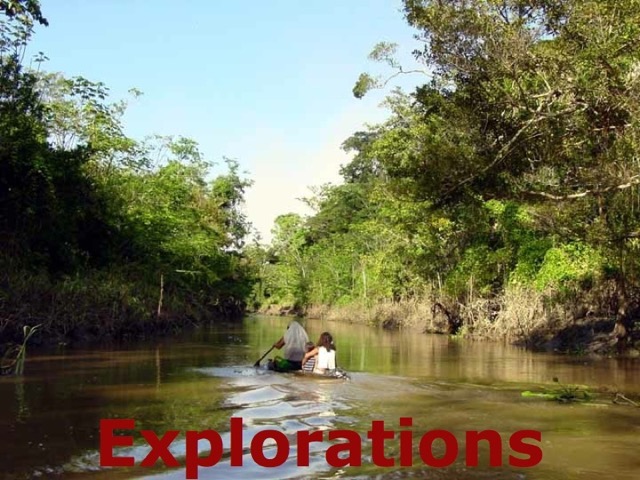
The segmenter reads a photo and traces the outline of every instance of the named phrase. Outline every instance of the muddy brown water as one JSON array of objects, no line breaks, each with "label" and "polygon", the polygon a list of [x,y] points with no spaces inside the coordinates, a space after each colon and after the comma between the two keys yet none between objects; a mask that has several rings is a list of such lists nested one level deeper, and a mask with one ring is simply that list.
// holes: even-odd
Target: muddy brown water
[{"label": "muddy brown water", "polygon": [[[221,325],[173,338],[115,348],[76,349],[45,354],[30,351],[23,378],[0,377],[0,479],[185,479],[185,468],[143,467],[138,465],[151,449],[138,430],[153,430],[160,436],[169,429],[181,432],[169,448],[182,466],[186,448],[184,431],[213,429],[222,436],[225,451],[217,465],[199,468],[200,479],[366,478],[489,479],[640,479],[640,408],[611,403],[615,390],[637,396],[640,392],[640,360],[576,358],[531,352],[497,343],[477,342],[409,332],[389,332],[364,326],[308,320],[304,324],[314,340],[324,329],[332,332],[337,342],[339,364],[351,373],[351,381],[318,380],[252,368],[253,363],[280,337],[289,319],[270,317],[248,317],[242,323]],[[333,468],[325,456],[332,443],[327,440],[310,444],[309,466],[297,466],[296,440],[298,431],[330,431],[338,429],[355,431],[362,437],[362,466]],[[387,430],[413,430],[412,466],[375,466],[367,433],[375,420],[384,420]],[[114,448],[115,456],[134,456],[136,467],[100,468],[99,420],[134,418],[136,430],[118,432],[134,436],[134,446]],[[450,467],[436,468],[424,465],[418,447],[422,435],[437,428],[453,432],[459,444],[459,457]],[[253,460],[249,447],[255,433],[268,429],[283,431],[292,446],[285,462],[277,467],[261,467]],[[509,436],[519,430],[540,430],[542,461],[533,468],[509,467]],[[479,467],[465,465],[465,431],[495,429],[503,439],[502,466],[490,466],[488,445],[481,443]],[[520,395],[523,390],[541,391],[556,388],[554,376],[564,384],[581,385],[596,393],[594,401],[586,404],[564,404]],[[242,417],[242,466],[230,466],[229,447],[230,417]],[[384,456],[399,459],[400,442],[397,437],[384,442]],[[445,445],[439,440],[432,445],[435,457],[445,455]],[[264,454],[268,459],[276,455],[276,445],[266,442]],[[413,427],[399,427],[401,417],[412,418]],[[200,442],[201,456],[207,456],[207,442]]]}]

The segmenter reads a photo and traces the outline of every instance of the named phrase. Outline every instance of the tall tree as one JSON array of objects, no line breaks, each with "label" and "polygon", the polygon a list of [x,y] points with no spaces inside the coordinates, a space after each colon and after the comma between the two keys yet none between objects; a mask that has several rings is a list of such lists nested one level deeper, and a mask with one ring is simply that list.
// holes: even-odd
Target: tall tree
[{"label": "tall tree", "polygon": [[[619,302],[618,319],[627,322],[633,303],[637,309],[639,283],[636,239],[640,225],[637,204],[639,196],[640,106],[640,5],[637,1],[508,0],[404,0],[408,23],[417,29],[423,47],[415,52],[432,76],[431,82],[418,89],[409,101],[395,104],[395,117],[401,121],[387,127],[373,144],[377,160],[406,199],[431,202],[434,208],[448,209],[495,200],[522,203],[537,220],[536,228],[554,235],[561,242],[583,242],[604,253],[608,262],[613,264]],[[357,97],[381,84],[364,75],[353,90]],[[394,51],[378,47],[378,58],[386,61]]]}]

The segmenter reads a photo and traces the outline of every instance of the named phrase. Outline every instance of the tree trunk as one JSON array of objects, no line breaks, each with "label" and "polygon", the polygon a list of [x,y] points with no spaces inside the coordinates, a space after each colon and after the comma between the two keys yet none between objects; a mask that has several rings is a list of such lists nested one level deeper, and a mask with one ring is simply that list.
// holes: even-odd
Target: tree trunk
[{"label": "tree trunk", "polygon": [[614,339],[617,351],[620,353],[624,351],[628,346],[630,342],[633,325],[634,307],[633,302],[628,298],[624,282],[624,280],[620,280],[618,287],[616,319],[614,328],[611,334]]}]

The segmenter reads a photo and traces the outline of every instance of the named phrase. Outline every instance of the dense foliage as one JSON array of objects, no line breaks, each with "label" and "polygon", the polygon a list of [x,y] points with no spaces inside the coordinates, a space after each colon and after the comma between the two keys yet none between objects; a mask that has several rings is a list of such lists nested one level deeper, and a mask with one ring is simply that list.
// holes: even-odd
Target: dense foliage
[{"label": "dense foliage", "polygon": [[[305,305],[392,301],[426,296],[450,318],[450,329],[473,325],[471,317],[463,315],[475,300],[482,300],[489,323],[510,308],[503,300],[507,294],[521,288],[541,296],[544,308],[561,304],[570,322],[587,315],[617,322],[617,335],[622,338],[632,329],[639,303],[640,169],[640,3],[630,0],[539,0],[404,0],[405,19],[416,29],[419,46],[414,53],[429,75],[424,84],[408,95],[396,90],[386,100],[392,116],[385,123],[354,134],[343,146],[355,156],[343,169],[344,184],[320,188],[309,202],[317,212],[307,219],[284,215],[278,220],[259,300]],[[409,73],[394,57],[396,45],[383,43],[377,46],[371,56],[395,69],[391,76]],[[388,79],[361,74],[353,93],[361,98],[369,89],[383,87]]]},{"label": "dense foliage", "polygon": [[187,138],[151,137],[139,142],[124,135],[121,119],[127,102],[113,102],[104,84],[42,71],[44,55],[36,57],[37,70],[24,67],[23,57],[35,23],[47,24],[37,1],[29,0],[0,1],[4,17],[0,22],[0,338],[14,338],[25,324],[42,324],[44,333],[59,338],[137,334],[153,327],[171,328],[207,318],[240,314],[251,286],[251,273],[241,252],[248,227],[240,208],[248,181],[242,177],[235,162],[227,159],[226,172],[212,178],[212,163],[204,159],[195,142]]},{"label": "dense foliage", "polygon": [[[233,160],[226,160],[226,172],[212,178],[212,166],[192,139],[154,136],[139,141],[125,136],[121,121],[128,103],[111,99],[104,84],[44,71],[45,55],[35,57],[36,70],[23,66],[24,53],[35,23],[48,24],[36,0],[0,0],[0,175],[0,335],[16,336],[24,324],[43,324],[41,331],[62,336],[121,335],[159,328],[174,328],[217,315],[241,313],[248,298],[257,306],[281,305],[300,310],[314,306],[353,307],[378,314],[380,305],[412,305],[421,322],[429,315],[429,328],[451,332],[470,331],[534,341],[558,331],[612,331],[621,345],[633,338],[640,305],[640,3],[630,0],[404,0],[405,20],[417,31],[415,56],[422,68],[406,69],[396,58],[397,45],[381,42],[370,56],[392,69],[387,78],[361,74],[352,92],[358,99],[399,75],[424,74],[424,83],[408,94],[395,89],[386,99],[388,121],[355,133],[342,145],[353,157],[342,169],[342,184],[318,186],[307,201],[314,215],[283,214],[276,219],[271,246],[244,245],[249,226],[240,209],[248,183]],[[378,319],[395,326],[407,314],[394,308]]]}]

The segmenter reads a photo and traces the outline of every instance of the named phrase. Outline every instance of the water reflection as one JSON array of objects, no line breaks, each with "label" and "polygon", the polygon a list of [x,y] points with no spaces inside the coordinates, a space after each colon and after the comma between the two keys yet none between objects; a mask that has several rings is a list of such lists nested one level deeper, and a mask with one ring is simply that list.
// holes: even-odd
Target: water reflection
[{"label": "water reflection", "polygon": [[[97,426],[101,418],[135,418],[137,428],[158,431],[216,429],[229,441],[229,417],[238,416],[244,419],[243,444],[245,463],[242,468],[230,467],[227,454],[215,468],[203,469],[200,478],[460,478],[595,479],[614,472],[617,479],[637,478],[640,437],[640,409],[610,406],[605,397],[594,406],[567,406],[519,397],[520,390],[551,384],[554,376],[563,382],[618,389],[626,393],[639,391],[640,362],[632,360],[588,360],[533,353],[507,345],[466,341],[409,332],[388,332],[345,323],[305,321],[310,337],[315,340],[323,330],[331,331],[337,343],[339,365],[352,372],[352,382],[319,381],[257,370],[250,367],[281,335],[288,320],[281,318],[249,318],[242,324],[223,325],[178,338],[124,347],[71,352],[67,354],[29,354],[25,378],[0,377],[0,429],[10,441],[0,441],[0,457],[6,459],[0,473],[0,479],[57,478],[131,478],[143,476],[165,479],[184,478],[184,469],[99,469]],[[313,444],[309,468],[296,467],[294,447],[286,464],[273,470],[258,467],[247,451],[254,434],[264,428],[276,429],[293,439],[297,431],[344,428],[366,434],[373,420],[383,420],[396,429],[401,416],[413,417],[416,435],[435,428],[449,429],[462,439],[466,430],[493,428],[506,437],[523,427],[543,431],[544,464],[529,470],[466,468],[461,461],[444,470],[426,469],[415,450],[416,466],[402,469],[383,469],[366,460],[361,468],[330,469],[324,457],[325,443]],[[124,450],[140,461],[150,451],[141,437],[135,433],[135,446]],[[182,435],[171,447],[177,457],[185,456],[185,442]],[[390,455],[398,447],[389,443]]]},{"label": "water reflection", "polygon": [[[316,321],[307,321],[306,325],[310,338],[315,339],[326,329],[334,334],[338,349],[338,360],[342,366],[350,370],[392,375],[438,379],[455,382],[471,382],[483,384],[551,384],[553,377],[558,377],[565,383],[585,384],[595,386],[611,386],[627,392],[640,392],[640,361],[633,359],[598,359],[576,358],[533,352],[505,344],[455,339],[444,336],[425,335],[410,331],[387,331],[343,323]],[[248,341],[258,345],[265,350],[269,348],[283,320],[276,318],[260,318],[250,330]]]}]

